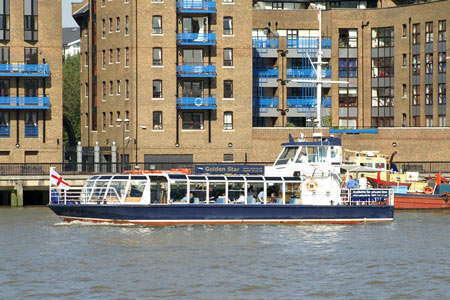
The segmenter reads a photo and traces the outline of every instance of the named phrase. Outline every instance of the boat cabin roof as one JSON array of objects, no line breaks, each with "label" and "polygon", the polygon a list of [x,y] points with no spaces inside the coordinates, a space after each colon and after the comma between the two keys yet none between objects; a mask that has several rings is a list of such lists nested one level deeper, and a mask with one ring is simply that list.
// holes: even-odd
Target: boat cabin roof
[{"label": "boat cabin roof", "polygon": [[287,143],[286,143],[280,144],[285,147],[290,146],[296,146],[294,147],[303,146],[341,146],[341,140],[340,138],[328,137],[324,137],[319,140],[321,141],[302,141],[296,142],[292,139]]}]

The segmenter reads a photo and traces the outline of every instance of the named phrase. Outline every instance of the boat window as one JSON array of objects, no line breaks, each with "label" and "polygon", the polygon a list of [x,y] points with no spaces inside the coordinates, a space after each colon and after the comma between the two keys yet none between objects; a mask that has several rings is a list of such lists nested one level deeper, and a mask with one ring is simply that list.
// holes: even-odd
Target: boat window
[{"label": "boat window", "polygon": [[185,182],[176,182],[170,184],[170,201],[173,203],[189,203],[187,196],[187,183]]},{"label": "boat window", "polygon": [[268,181],[282,181],[282,178],[280,177],[266,177],[264,178]]},{"label": "boat window", "polygon": [[101,175],[99,179],[102,180],[108,180],[112,178],[112,176],[108,175],[103,175],[102,177]]},{"label": "boat window", "polygon": [[283,177],[285,181],[302,181],[301,177]]},{"label": "boat window", "polygon": [[301,204],[300,199],[301,201],[301,183],[287,183],[286,186],[286,190],[285,194],[286,198],[286,203],[293,204]]},{"label": "boat window", "polygon": [[372,168],[373,166],[373,164],[371,163],[361,163],[362,166],[364,166]]},{"label": "boat window", "polygon": [[299,153],[298,158],[297,157],[296,163],[308,163],[308,158],[306,147]]},{"label": "boat window", "polygon": [[[106,190],[109,183],[109,181],[107,180],[97,180],[95,183],[95,187],[93,188],[93,192],[92,197],[100,197],[106,195]],[[98,199],[92,199],[95,201]]]},{"label": "boat window", "polygon": [[[263,203],[264,199],[264,183],[262,182],[247,182],[248,190],[247,188],[247,193],[248,199],[255,199],[256,204],[257,203]],[[250,203],[254,203],[255,202],[250,202]]]},{"label": "boat window", "polygon": [[[221,203],[225,203],[225,182],[220,182],[222,183],[210,183],[209,188],[209,198],[210,202],[219,202],[224,201]],[[222,199],[224,200],[218,200],[218,198]]]},{"label": "boat window", "polygon": [[117,197],[117,196],[121,198],[124,196],[128,181],[126,180],[112,180],[108,190],[108,195],[111,197]]},{"label": "boat window", "polygon": [[169,178],[172,179],[180,179],[184,180],[186,179],[186,175],[182,174],[168,174]]},{"label": "boat window", "polygon": [[[379,164],[381,163],[375,163],[375,168],[381,168],[385,168],[385,164],[383,163]],[[380,166],[381,164],[381,167]]]},{"label": "boat window", "polygon": [[192,195],[194,200],[193,202],[195,203],[204,202],[202,203],[206,202],[206,182],[192,182],[191,180],[190,185],[190,192]]},{"label": "boat window", "polygon": [[307,148],[308,162],[311,163],[326,162],[327,155],[327,151],[326,147],[318,147],[310,146],[308,147]]},{"label": "boat window", "polygon": [[281,203],[282,199],[282,183],[278,182],[267,182],[266,185],[266,193],[267,203]]},{"label": "boat window", "polygon": [[207,176],[208,180],[213,181],[224,181],[225,179],[225,177],[223,176]]},{"label": "boat window", "polygon": [[289,160],[294,158],[297,151],[298,147],[286,147],[283,151],[279,158],[275,164],[276,165],[281,165],[286,164]]},{"label": "boat window", "polygon": [[336,158],[336,151],[334,147],[331,147],[331,158]]},{"label": "boat window", "polygon": [[243,182],[229,182],[228,185],[228,197],[230,201],[237,201],[238,199],[244,203],[245,203],[244,199],[245,193],[245,183]]},{"label": "boat window", "polygon": [[190,179],[188,180],[206,180],[206,177],[205,176],[201,176],[191,175],[187,177]]},{"label": "boat window", "polygon": [[131,180],[147,180],[147,177],[145,176],[131,176]]},{"label": "boat window", "polygon": [[167,180],[164,176],[151,176],[150,188],[151,198],[151,203],[161,203],[166,204],[167,202],[168,185]]},{"label": "boat window", "polygon": [[250,176],[246,176],[246,180],[249,181],[261,181],[265,178],[262,177]]},{"label": "boat window", "polygon": [[129,178],[129,176],[125,175],[117,175],[119,176],[114,176],[113,179],[116,180],[128,180]]},{"label": "boat window", "polygon": [[133,180],[135,181],[131,181],[129,191],[128,189],[127,198],[138,198],[140,199],[133,199],[134,200],[140,201],[141,196],[142,197],[147,182],[145,181],[139,181]]},{"label": "boat window", "polygon": [[230,181],[244,181],[244,177],[238,176],[227,176],[227,180]]},{"label": "boat window", "polygon": [[94,180],[99,178],[99,177],[97,174],[96,176],[92,176],[89,180]]}]

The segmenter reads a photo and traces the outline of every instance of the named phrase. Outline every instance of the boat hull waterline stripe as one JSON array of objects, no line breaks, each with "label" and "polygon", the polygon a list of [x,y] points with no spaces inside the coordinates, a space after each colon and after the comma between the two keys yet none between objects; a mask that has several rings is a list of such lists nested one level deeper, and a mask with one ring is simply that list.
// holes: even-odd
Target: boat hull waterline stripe
[{"label": "boat hull waterline stripe", "polygon": [[154,226],[175,225],[205,225],[228,224],[260,224],[264,223],[269,224],[290,224],[313,223],[349,224],[376,222],[392,222],[393,218],[382,218],[346,219],[277,219],[269,220],[271,219],[249,220],[244,219],[236,220],[231,220],[227,219],[219,220],[218,219],[214,220],[127,220],[105,219],[86,218],[74,217],[69,217],[59,216],[63,221],[68,222],[80,221],[81,222],[100,223],[123,224],[148,225]]}]

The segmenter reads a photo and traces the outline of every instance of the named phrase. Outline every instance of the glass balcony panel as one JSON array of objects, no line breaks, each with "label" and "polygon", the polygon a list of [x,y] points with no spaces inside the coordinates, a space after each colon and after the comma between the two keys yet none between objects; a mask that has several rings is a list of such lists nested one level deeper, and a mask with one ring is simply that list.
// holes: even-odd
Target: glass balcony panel
[{"label": "glass balcony panel", "polygon": [[[314,69],[310,68],[287,68],[287,78],[299,78],[310,79],[314,79],[317,77],[316,72]],[[327,78],[327,79],[331,78],[331,67],[322,67],[322,78]]]},{"label": "glass balcony panel", "polygon": [[15,77],[50,77],[50,68],[48,64],[40,64],[42,65],[17,63],[18,64],[0,64],[0,76]]},{"label": "glass balcony panel", "polygon": [[260,49],[278,49],[279,47],[279,42],[278,38],[272,37],[269,38],[265,37],[253,37],[253,48]]},{"label": "glass balcony panel", "polygon": [[191,0],[182,0],[180,1],[176,1],[176,7],[178,12],[185,13],[215,13],[216,11],[216,1]]},{"label": "glass balcony panel", "polygon": [[49,97],[0,97],[0,109],[50,109],[50,102]]},{"label": "glass balcony panel", "polygon": [[278,67],[274,66],[272,67],[257,67],[253,69],[253,75],[254,77],[265,78],[278,78],[279,70],[278,72]]},{"label": "glass balcony panel", "polygon": [[180,77],[216,77],[216,66],[210,65],[204,65],[194,64],[192,65],[181,65],[177,66],[177,76]]},{"label": "glass balcony panel", "polygon": [[215,45],[216,43],[216,34],[210,33],[180,33],[182,34],[177,34],[177,43],[181,45]]},{"label": "glass balcony panel", "polygon": [[177,107],[180,109],[216,109],[216,98],[212,97],[183,97],[181,98],[177,98]]}]

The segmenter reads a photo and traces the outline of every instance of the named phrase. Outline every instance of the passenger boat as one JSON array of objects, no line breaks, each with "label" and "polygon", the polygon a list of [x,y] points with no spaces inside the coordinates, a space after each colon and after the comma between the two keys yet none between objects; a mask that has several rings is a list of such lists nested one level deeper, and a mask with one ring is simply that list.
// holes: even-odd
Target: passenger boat
[{"label": "passenger boat", "polygon": [[162,172],[158,173],[139,171],[128,174],[115,174],[95,175],[88,179],[83,188],[62,188],[50,187],[51,203],[47,206],[63,220],[68,222],[77,221],[126,224],[152,225],[199,224],[281,223],[289,224],[304,223],[335,223],[386,222],[393,220],[393,191],[388,189],[350,190],[341,189],[342,180],[336,170],[339,164],[340,139],[321,138],[311,141],[300,140],[295,143],[291,136],[289,143],[283,144],[284,148],[273,166],[267,168],[264,175],[232,175],[186,174],[182,172]]}]

